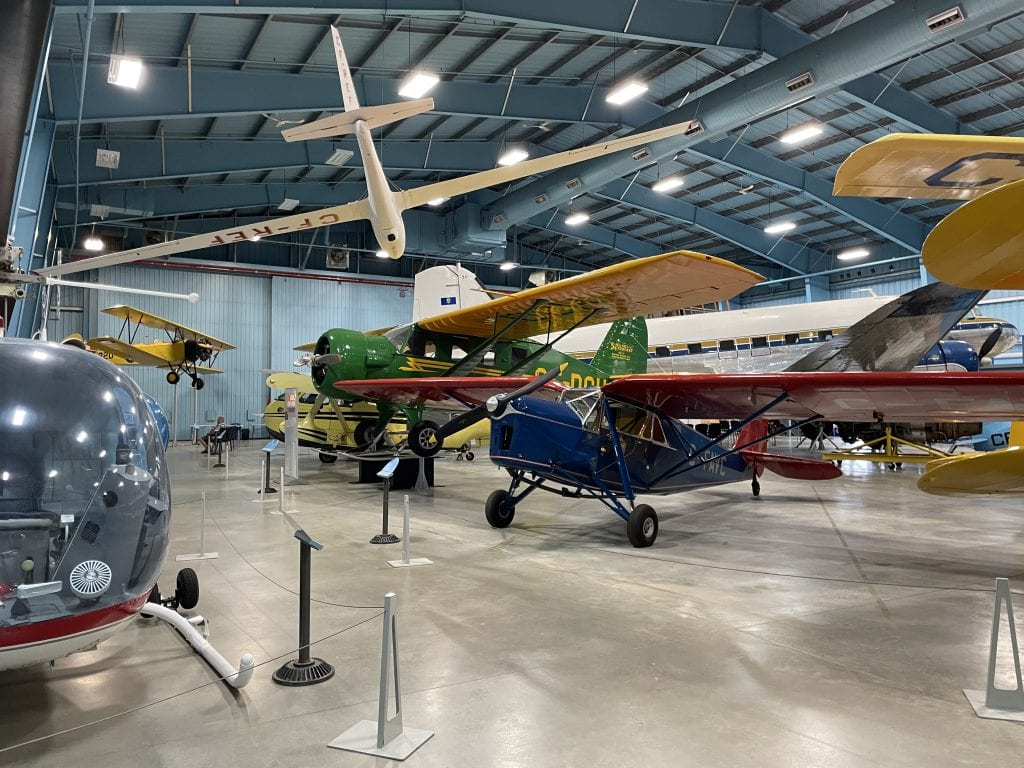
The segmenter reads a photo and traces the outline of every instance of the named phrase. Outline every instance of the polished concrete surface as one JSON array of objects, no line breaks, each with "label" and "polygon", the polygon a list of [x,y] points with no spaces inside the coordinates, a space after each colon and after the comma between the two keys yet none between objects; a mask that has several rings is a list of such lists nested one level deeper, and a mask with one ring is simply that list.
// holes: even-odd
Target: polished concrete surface
[{"label": "polished concrete surface", "polygon": [[[435,490],[412,494],[412,555],[433,559],[432,566],[396,569],[386,563],[401,556],[401,545],[369,545],[380,524],[380,488],[354,485],[353,464],[321,465],[312,453],[299,458],[305,485],[285,494],[286,506],[325,549],[313,555],[313,652],[338,668],[333,680],[307,688],[280,688],[270,675],[297,647],[297,544],[276,503],[255,503],[260,455],[255,445],[236,450],[228,470],[209,468],[193,446],[173,447],[174,539],[161,584],[169,592],[179,565],[172,556],[199,551],[200,492],[208,499],[207,547],[220,558],[193,564],[202,579],[199,611],[211,621],[210,641],[232,662],[249,650],[260,664],[249,687],[232,693],[169,627],[140,619],[99,648],[55,663],[0,675],[0,766],[383,766],[383,759],[326,749],[326,744],[359,720],[376,717],[382,598],[387,591],[397,592],[405,725],[437,732],[406,765],[479,768],[483,766],[752,766],[1018,766],[1024,747],[1021,725],[976,718],[960,689],[984,687],[995,576],[1024,577],[1020,502],[942,500],[916,491],[917,467],[898,471],[847,462],[849,476],[829,483],[800,483],[768,475],[756,500],[745,483],[650,500],[662,519],[656,546],[637,551],[626,542],[624,525],[596,503],[536,493],[522,504],[511,529],[494,531],[483,520],[483,499],[507,477],[482,457],[473,463],[438,461]],[[392,495],[392,531],[401,531],[401,492]]]}]

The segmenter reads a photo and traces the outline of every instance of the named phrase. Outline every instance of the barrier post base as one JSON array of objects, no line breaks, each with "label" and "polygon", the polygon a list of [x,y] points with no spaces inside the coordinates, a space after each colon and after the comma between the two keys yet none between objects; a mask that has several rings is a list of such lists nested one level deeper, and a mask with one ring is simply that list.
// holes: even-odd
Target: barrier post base
[{"label": "barrier post base", "polygon": [[389,533],[382,533],[374,536],[369,543],[374,544],[388,544],[399,543],[400,539],[397,535]]},{"label": "barrier post base", "polygon": [[377,748],[377,722],[369,720],[362,720],[328,743],[329,747],[342,750],[367,754],[394,760],[405,760],[435,734],[431,731],[409,728],[404,728],[401,733],[382,747]]},{"label": "barrier post base", "polygon": [[417,566],[432,565],[434,562],[426,558],[412,558],[406,561],[402,560],[394,560],[388,561],[388,564],[393,567],[408,567]]}]

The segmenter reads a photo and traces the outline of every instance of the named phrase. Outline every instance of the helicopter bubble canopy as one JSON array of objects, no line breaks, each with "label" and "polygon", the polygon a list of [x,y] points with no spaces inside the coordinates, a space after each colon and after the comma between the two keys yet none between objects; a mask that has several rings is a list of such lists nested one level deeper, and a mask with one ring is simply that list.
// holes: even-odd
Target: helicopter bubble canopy
[{"label": "helicopter bubble canopy", "polygon": [[19,659],[18,646],[54,644],[54,657],[68,652],[66,638],[72,628],[92,645],[96,640],[88,632],[121,621],[142,606],[156,580],[167,552],[171,504],[162,440],[158,423],[139,388],[122,372],[98,356],[69,346],[3,338],[0,342],[0,470],[0,669],[13,665],[8,657]]}]

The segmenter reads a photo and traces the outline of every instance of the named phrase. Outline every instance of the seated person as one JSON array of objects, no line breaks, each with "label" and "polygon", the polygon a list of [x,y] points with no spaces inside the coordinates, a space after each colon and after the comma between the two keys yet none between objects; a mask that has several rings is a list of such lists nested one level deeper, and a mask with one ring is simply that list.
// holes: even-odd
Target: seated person
[{"label": "seated person", "polygon": [[211,441],[216,445],[220,443],[226,435],[228,428],[225,422],[225,417],[218,415],[215,426],[205,435],[199,438],[199,442],[203,447],[202,453],[208,453],[209,447]]}]

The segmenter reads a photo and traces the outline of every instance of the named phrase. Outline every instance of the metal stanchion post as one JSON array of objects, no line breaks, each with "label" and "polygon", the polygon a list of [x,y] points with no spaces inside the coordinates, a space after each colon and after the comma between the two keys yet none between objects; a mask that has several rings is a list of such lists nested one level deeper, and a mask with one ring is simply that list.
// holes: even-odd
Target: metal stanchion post
[{"label": "metal stanchion post", "polygon": [[388,561],[392,567],[405,567],[434,564],[432,561],[426,558],[416,558],[410,559],[409,549],[410,545],[410,498],[408,494],[404,494],[403,534],[402,540],[403,546],[403,555],[401,560]]},{"label": "metal stanchion post", "polygon": [[377,473],[378,477],[382,478],[383,486],[382,531],[382,532],[371,539],[369,543],[378,544],[386,544],[397,543],[400,539],[396,536],[388,532],[388,510],[391,480],[394,472],[398,466],[400,458],[396,457],[389,461],[385,467]]},{"label": "metal stanchion post", "polygon": [[219,553],[215,552],[207,553],[205,547],[205,535],[207,511],[206,496],[206,491],[201,491],[201,506],[200,552],[195,554],[178,555],[175,561],[188,561],[210,559],[215,559],[219,557]]}]

